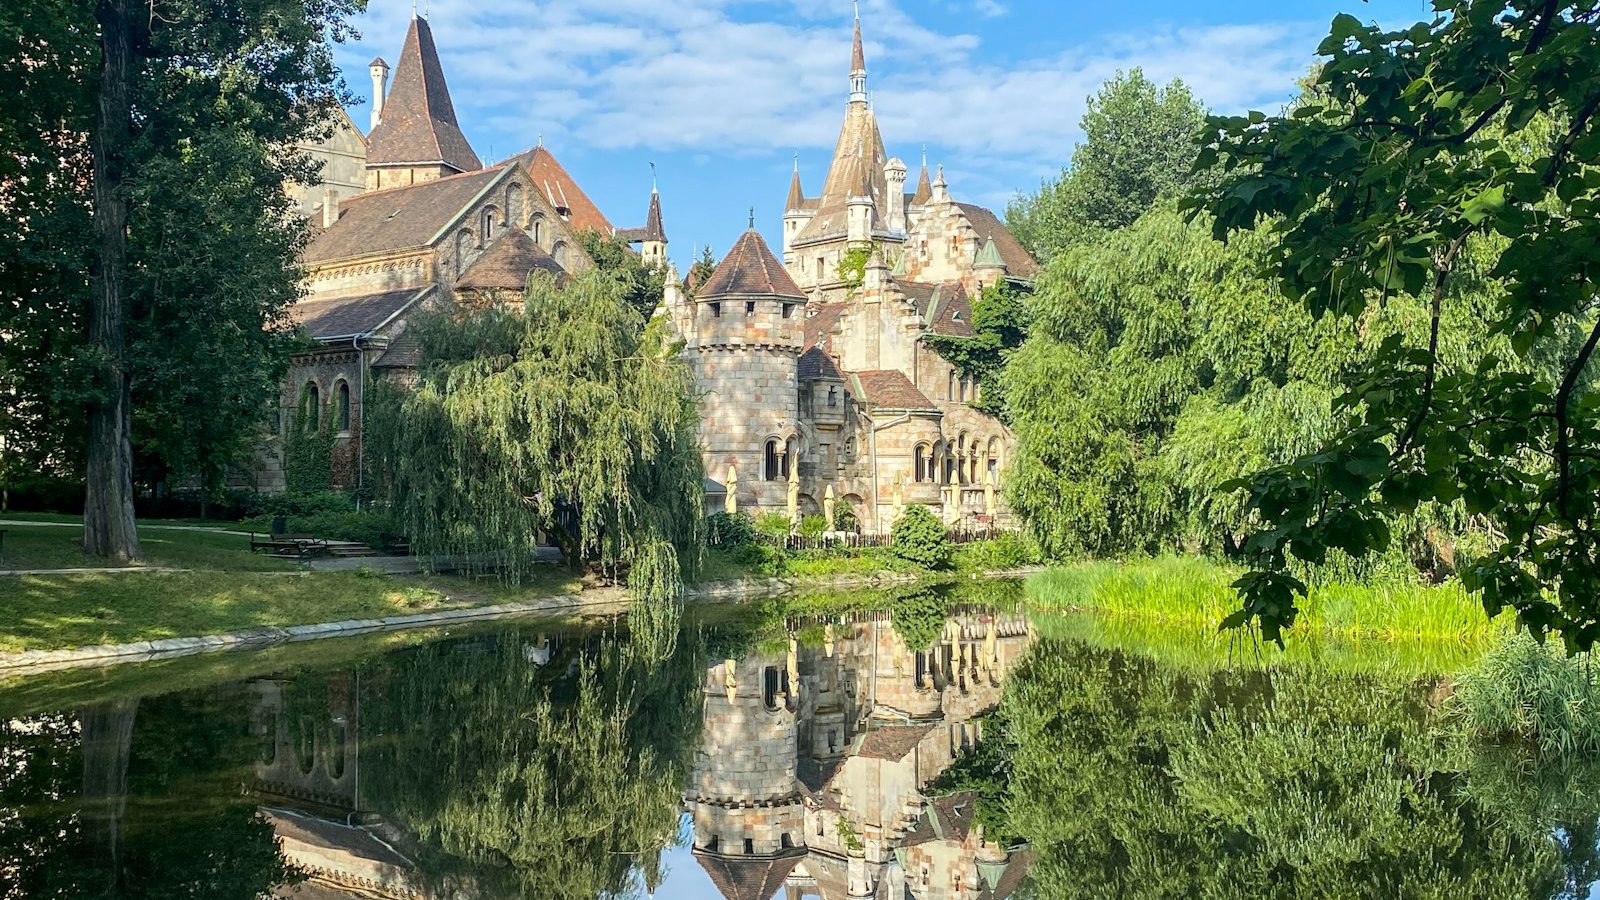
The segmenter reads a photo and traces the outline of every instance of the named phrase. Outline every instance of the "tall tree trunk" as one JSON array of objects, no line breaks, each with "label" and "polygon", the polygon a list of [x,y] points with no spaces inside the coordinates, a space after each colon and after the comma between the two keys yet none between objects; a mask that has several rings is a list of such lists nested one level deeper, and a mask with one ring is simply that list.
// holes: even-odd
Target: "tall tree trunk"
[{"label": "tall tree trunk", "polygon": [[83,762],[80,813],[89,847],[98,854],[95,863],[111,876],[112,889],[108,893],[114,896],[121,879],[121,845],[123,820],[127,801],[127,780],[132,736],[138,704],[138,700],[120,700],[82,709],[79,713],[81,750]]},{"label": "tall tree trunk", "polygon": [[102,52],[97,113],[93,138],[93,185],[96,267],[88,318],[89,343],[99,354],[99,369],[95,394],[88,407],[84,551],[89,554],[124,563],[140,557],[133,505],[131,436],[131,385],[125,359],[126,343],[123,299],[127,241],[127,201],[124,187],[125,157],[131,134],[132,23],[129,14],[129,0],[99,0],[96,9]]}]

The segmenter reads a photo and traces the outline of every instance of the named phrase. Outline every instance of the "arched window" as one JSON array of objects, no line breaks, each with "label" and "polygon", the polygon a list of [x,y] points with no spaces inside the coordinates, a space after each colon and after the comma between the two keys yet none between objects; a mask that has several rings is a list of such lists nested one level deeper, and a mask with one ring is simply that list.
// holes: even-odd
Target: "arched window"
[{"label": "arched window", "polygon": [[957,375],[955,370],[951,369],[948,377],[947,400],[954,401],[958,400],[957,383]]},{"label": "arched window", "polygon": [[566,242],[557,240],[553,245],[551,250],[551,254],[555,261],[563,270],[570,271],[569,249]]},{"label": "arched window", "polygon": [[764,480],[773,481],[782,480],[783,476],[782,472],[783,464],[779,449],[780,445],[778,439],[774,438],[766,441],[763,468]]},{"label": "arched window", "polygon": [[467,256],[473,244],[473,235],[470,229],[462,229],[457,235],[455,246],[455,268],[456,276],[460,277],[467,268]]},{"label": "arched window", "polygon": [[998,437],[992,437],[989,441],[987,447],[987,469],[990,475],[994,477],[996,485],[998,483],[998,472],[1000,465],[1001,445]]},{"label": "arched window", "polygon": [[491,206],[483,210],[480,220],[480,246],[487,247],[492,241],[495,227],[497,223],[497,210]]},{"label": "arched window", "polygon": [[956,455],[956,482],[963,485],[969,483],[968,472],[966,467],[967,463],[968,447],[967,437],[963,434],[958,439]]},{"label": "arched window", "polygon": [[535,243],[542,247],[544,235],[544,217],[542,212],[537,211],[533,213],[529,228],[530,235]]},{"label": "arched window", "polygon": [[505,218],[505,226],[509,228],[520,227],[523,219],[523,190],[520,184],[513,183],[506,189],[505,202],[506,207]]},{"label": "arched window", "polygon": [[319,388],[314,381],[308,381],[302,391],[300,410],[300,417],[307,423],[307,427],[314,429],[320,427],[320,421],[321,405]]},{"label": "arched window", "polygon": [[935,472],[931,445],[922,442],[915,447],[915,481],[919,483],[933,482]]},{"label": "arched window", "polygon": [[349,384],[341,379],[336,386],[337,422],[339,432],[349,433],[351,424],[351,397]]}]

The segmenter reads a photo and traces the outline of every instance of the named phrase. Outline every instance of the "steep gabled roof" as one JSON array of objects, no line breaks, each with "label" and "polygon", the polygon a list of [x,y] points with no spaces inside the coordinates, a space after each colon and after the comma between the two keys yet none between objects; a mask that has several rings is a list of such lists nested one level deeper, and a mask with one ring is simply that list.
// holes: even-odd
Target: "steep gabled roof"
[{"label": "steep gabled roof", "polygon": [[480,193],[506,172],[507,166],[503,165],[403,187],[370,192],[348,198],[342,202],[339,220],[313,238],[302,254],[302,261],[312,264],[355,256],[425,247],[445,227],[453,222]]},{"label": "steep gabled roof", "polygon": [[972,315],[971,300],[964,285],[959,280],[939,283],[896,280],[896,285],[916,307],[924,322],[934,334],[961,337],[972,337],[976,333],[971,324]]},{"label": "steep gabled roof", "polygon": [[541,145],[530,150],[522,155],[535,184],[554,208],[567,210],[568,223],[576,230],[592,230],[607,235],[612,234],[615,230],[612,224],[580,187],[576,181],[553,156],[548,149]]},{"label": "steep gabled roof", "polygon": [[[866,734],[862,739],[854,755],[859,757],[892,761],[899,761],[911,752],[936,726],[932,724],[898,726],[883,726]],[[909,381],[897,370],[890,370],[915,392]],[[857,376],[881,376],[885,372],[861,372]],[[894,408],[919,408],[914,406]]]},{"label": "steep gabled roof", "polygon": [[844,302],[819,304],[808,310],[803,322],[804,346],[808,348],[819,345],[828,350],[829,336],[840,320],[848,304]]},{"label": "steep gabled roof", "polygon": [[[846,234],[848,226],[847,211],[850,198],[864,193],[872,199],[875,212],[882,209],[889,192],[883,169],[888,160],[873,110],[865,103],[851,103],[848,107],[822,193],[816,201],[817,213],[795,236],[793,243],[800,244]],[[873,229],[881,229],[883,224],[875,219]]]},{"label": "steep gabled roof", "polygon": [[992,240],[1005,267],[1007,275],[1014,278],[1030,281],[1035,279],[1039,271],[1039,265],[996,215],[989,209],[974,204],[958,203],[959,207],[977,234],[980,241]]},{"label": "steep gabled roof", "polygon": [[426,20],[413,17],[388,96],[384,103],[379,124],[369,135],[368,166],[396,166],[441,163],[460,172],[475,171],[483,166],[459,127],[430,28]]},{"label": "steep gabled roof", "polygon": [[844,375],[831,355],[820,346],[812,346],[804,352],[798,361],[797,367],[798,377],[804,380],[844,380]]},{"label": "steep gabled roof", "polygon": [[521,291],[526,287],[529,275],[534,271],[543,271],[559,278],[566,274],[559,264],[547,253],[521,228],[511,228],[504,231],[494,244],[467,268],[455,286],[462,289],[497,289]]},{"label": "steep gabled roof", "polygon": [[744,233],[713,273],[696,292],[696,297],[701,300],[730,295],[753,295],[785,297],[804,301],[805,296],[784,267],[776,258],[758,232],[752,228]]}]

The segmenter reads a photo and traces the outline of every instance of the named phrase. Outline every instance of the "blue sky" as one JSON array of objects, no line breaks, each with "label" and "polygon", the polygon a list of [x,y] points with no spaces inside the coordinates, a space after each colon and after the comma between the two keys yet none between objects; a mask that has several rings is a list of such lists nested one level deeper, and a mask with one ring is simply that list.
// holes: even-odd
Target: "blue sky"
[{"label": "blue sky", "polygon": [[[819,190],[847,97],[852,6],[833,0],[417,0],[432,25],[461,126],[482,159],[498,160],[543,141],[619,228],[643,223],[650,189],[650,162],[656,163],[672,257],[685,268],[696,245],[711,244],[720,257],[745,226],[749,206],[774,247],[796,150],[808,194]],[[1390,26],[1425,18],[1423,0],[1263,0],[1060,2],[1041,0],[865,0],[861,4],[871,91],[888,149],[915,172],[925,144],[931,165],[943,163],[956,198],[1002,209],[1015,192],[1032,190],[1070,159],[1086,98],[1117,70],[1139,66],[1159,81],[1181,76],[1214,111],[1275,110],[1289,97],[1334,14],[1345,12]],[[336,47],[336,57],[355,95],[369,100],[367,64],[374,56],[396,59],[413,9],[411,0],[373,0],[356,24],[361,40]],[[364,129],[370,116],[365,104],[350,110]]]}]

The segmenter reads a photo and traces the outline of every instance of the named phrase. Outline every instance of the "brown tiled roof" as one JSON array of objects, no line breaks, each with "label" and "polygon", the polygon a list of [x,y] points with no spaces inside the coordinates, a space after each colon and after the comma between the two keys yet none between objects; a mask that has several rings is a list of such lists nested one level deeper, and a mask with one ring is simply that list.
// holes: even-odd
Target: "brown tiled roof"
[{"label": "brown tiled roof", "polygon": [[843,380],[844,376],[831,355],[821,347],[813,346],[804,352],[798,362],[798,374],[801,379],[815,380],[820,379]]},{"label": "brown tiled roof", "polygon": [[647,241],[666,241],[660,208],[659,193],[653,190],[647,214],[646,225],[638,227],[616,229],[616,237],[628,243],[635,243]]},{"label": "brown tiled roof", "polygon": [[964,285],[958,281],[935,283],[902,280],[895,283],[916,306],[924,321],[935,334],[959,337],[971,337],[976,335],[971,323],[972,314],[971,301]]},{"label": "brown tiled roof", "polygon": [[566,274],[557,262],[547,253],[521,228],[510,228],[503,232],[499,239],[470,265],[454,286],[463,289],[503,289],[520,291],[525,288],[531,271],[540,270],[560,278]]},{"label": "brown tiled roof", "polygon": [[696,296],[700,299],[732,295],[766,295],[793,298],[803,300],[805,296],[756,230],[750,229],[741,236],[713,273],[698,290]]},{"label": "brown tiled roof", "polygon": [[373,368],[420,368],[422,361],[422,353],[421,344],[409,328],[389,343],[387,350],[373,363]]},{"label": "brown tiled roof", "polygon": [[370,335],[408,307],[429,289],[410,289],[326,300],[303,300],[291,308],[291,318],[314,339],[323,340],[332,338]]},{"label": "brown tiled roof", "polygon": [[545,147],[537,146],[522,155],[535,183],[553,207],[567,209],[567,220],[574,229],[596,231],[602,234],[613,234],[614,227],[573,178]]},{"label": "brown tiled roof", "polygon": [[370,134],[367,164],[373,166],[424,164],[441,162],[460,172],[476,171],[482,164],[459,128],[428,22],[413,17],[388,96],[382,110],[380,123]]},{"label": "brown tiled roof", "polygon": [[339,220],[331,227],[320,232],[310,241],[303,254],[303,261],[312,264],[355,256],[426,247],[441,230],[455,220],[472,201],[506,171],[507,166],[500,166],[402,187],[360,194],[342,201]]},{"label": "brown tiled roof", "polygon": [[[848,107],[824,187],[816,202],[817,212],[794,238],[794,243],[800,244],[847,233],[848,200],[866,190],[874,201],[874,210],[882,209],[889,192],[883,170],[887,158],[875,115],[866,103],[850,103]],[[872,228],[881,231],[882,223],[875,218]]]},{"label": "brown tiled roof", "polygon": [[993,240],[1005,265],[1007,275],[1013,278],[1032,281],[1038,275],[1039,265],[991,210],[974,204],[957,203],[977,233],[980,243],[987,239]]},{"label": "brown tiled roof", "polygon": [[706,853],[696,850],[694,854],[722,896],[728,900],[770,900],[779,890],[791,872],[804,856],[803,851],[797,850],[779,858],[755,859],[741,859]]},{"label": "brown tiled roof", "polygon": [[909,204],[919,206],[927,204],[932,199],[932,187],[926,162],[924,160],[916,189],[909,199]]},{"label": "brown tiled roof", "polygon": [[[935,728],[934,723],[911,726],[884,726],[868,733],[863,739],[855,754],[859,757],[895,761],[901,760],[913,750],[929,732]],[[896,371],[892,373],[905,382],[905,386],[915,391],[902,373]],[[858,375],[880,374],[863,372]]]},{"label": "brown tiled roof", "polygon": [[829,336],[848,305],[843,302],[816,304],[809,309],[803,323],[804,347],[810,347],[820,345],[827,347]]}]

